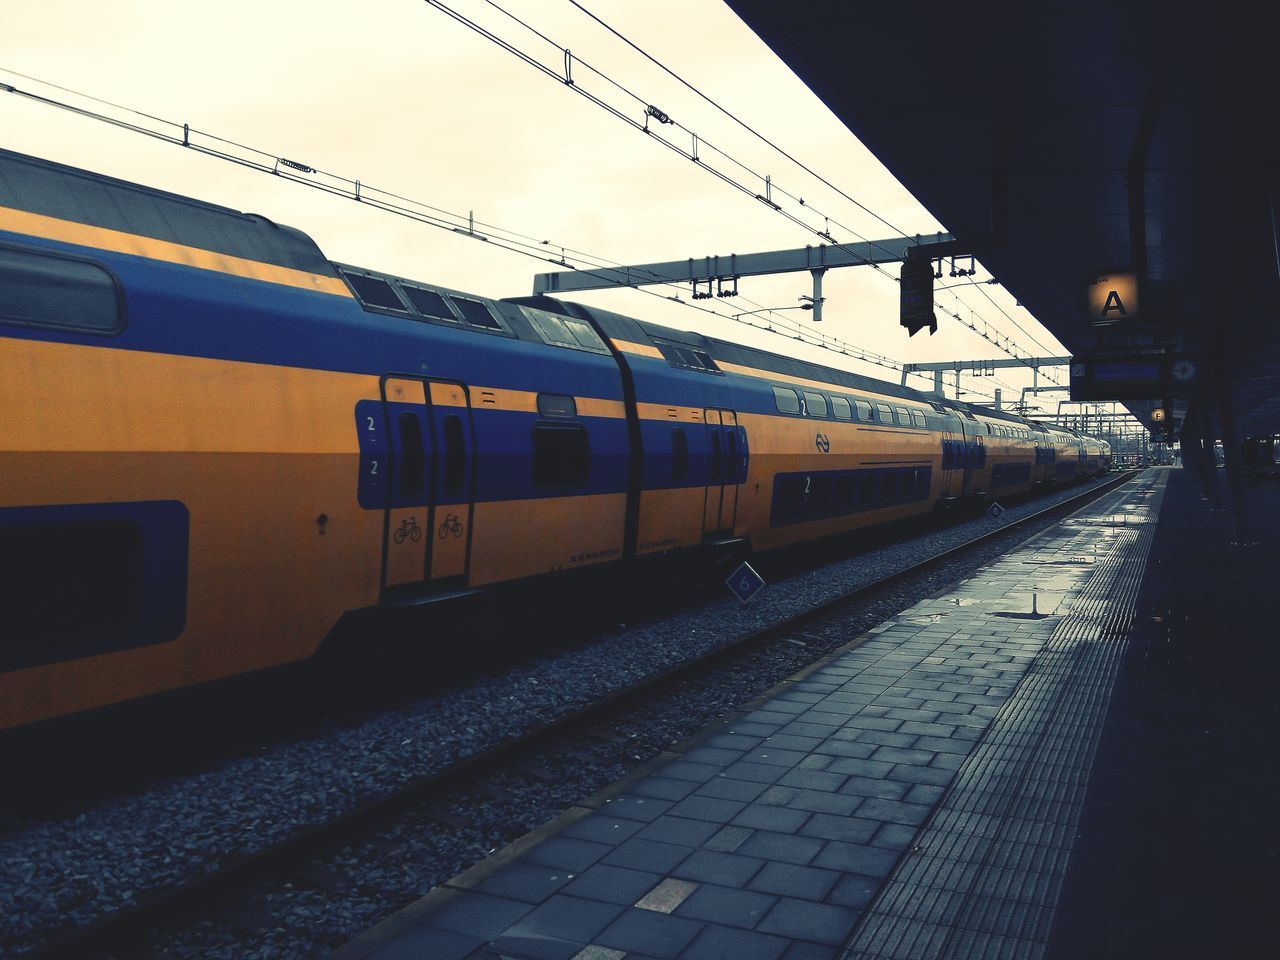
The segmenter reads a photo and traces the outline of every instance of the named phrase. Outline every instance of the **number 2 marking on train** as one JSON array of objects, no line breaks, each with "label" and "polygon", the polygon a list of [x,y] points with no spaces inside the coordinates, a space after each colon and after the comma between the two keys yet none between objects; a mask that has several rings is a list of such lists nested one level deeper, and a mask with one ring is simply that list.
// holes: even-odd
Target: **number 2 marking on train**
[{"label": "number 2 marking on train", "polygon": [[810,493],[811,477],[806,477],[805,481],[805,485],[804,492],[807,496]]},{"label": "number 2 marking on train", "polygon": [[377,475],[378,471],[378,461],[374,459],[371,463],[370,475]]},{"label": "number 2 marking on train", "polygon": [[367,424],[367,429],[370,431],[376,432],[376,426],[375,428],[374,418],[371,416],[366,416]]}]

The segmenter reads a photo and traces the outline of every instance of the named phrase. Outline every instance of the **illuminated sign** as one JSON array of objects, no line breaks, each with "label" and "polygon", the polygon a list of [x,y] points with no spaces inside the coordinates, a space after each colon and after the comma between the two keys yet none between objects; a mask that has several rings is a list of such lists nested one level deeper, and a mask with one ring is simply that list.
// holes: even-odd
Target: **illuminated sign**
[{"label": "illuminated sign", "polygon": [[1089,287],[1088,301],[1091,323],[1095,326],[1106,326],[1137,318],[1139,311],[1138,282],[1133,273],[1116,273],[1098,277]]}]

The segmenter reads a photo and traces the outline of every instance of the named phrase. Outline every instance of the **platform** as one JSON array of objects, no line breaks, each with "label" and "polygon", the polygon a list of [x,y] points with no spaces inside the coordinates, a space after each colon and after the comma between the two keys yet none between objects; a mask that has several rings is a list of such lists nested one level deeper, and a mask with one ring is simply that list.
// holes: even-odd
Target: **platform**
[{"label": "platform", "polygon": [[[1086,869],[1107,871],[1093,833],[1081,840],[1082,824],[1107,820],[1086,799],[1126,651],[1160,509],[1172,471],[1152,469],[944,592],[904,611],[753,705],[445,885],[334,954],[334,959],[549,960],[824,958],[1026,957],[1108,955],[1098,920],[1116,921],[1114,906],[1089,895],[1094,883],[1068,879],[1076,846]],[[1111,810],[1127,802],[1112,790]]]}]

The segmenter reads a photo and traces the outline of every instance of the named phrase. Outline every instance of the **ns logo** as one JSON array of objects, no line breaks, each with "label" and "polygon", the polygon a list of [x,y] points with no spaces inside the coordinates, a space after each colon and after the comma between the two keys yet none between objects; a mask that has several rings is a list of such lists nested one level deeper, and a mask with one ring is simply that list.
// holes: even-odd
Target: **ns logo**
[{"label": "ns logo", "polygon": [[817,450],[825,454],[830,452],[830,441],[828,435],[821,433],[817,433],[815,440]]}]

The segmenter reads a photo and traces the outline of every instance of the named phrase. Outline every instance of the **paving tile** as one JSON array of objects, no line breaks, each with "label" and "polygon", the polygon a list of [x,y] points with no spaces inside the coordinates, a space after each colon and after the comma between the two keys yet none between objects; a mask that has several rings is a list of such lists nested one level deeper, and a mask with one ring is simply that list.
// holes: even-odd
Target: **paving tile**
[{"label": "paving tile", "polygon": [[516,934],[507,933],[496,940],[477,955],[469,955],[467,960],[516,960],[570,960],[582,949],[581,942],[558,937],[524,933]]},{"label": "paving tile", "polygon": [[843,875],[838,871],[810,866],[787,863],[771,862],[764,865],[748,884],[749,889],[817,901],[824,900]]},{"label": "paving tile", "polygon": [[825,741],[815,749],[815,753],[840,757],[865,759],[871,755],[878,745],[849,740],[831,738]]},{"label": "paving tile", "polygon": [[955,771],[934,767],[925,767],[912,764],[897,764],[886,775],[889,779],[911,783],[921,783],[945,786],[953,780],[955,775]]},{"label": "paving tile", "polygon": [[810,817],[809,812],[777,806],[760,804],[752,804],[745,808],[731,821],[734,825],[751,828],[786,833],[794,833]]},{"label": "paving tile", "polygon": [[626,955],[624,951],[598,945],[590,944],[582,949],[579,953],[574,955],[573,960],[626,960]]},{"label": "paving tile", "polygon": [[383,946],[370,956],[370,960],[420,960],[428,956],[434,960],[463,960],[485,942],[472,936],[449,931],[429,928],[416,928],[398,936],[395,940]]},{"label": "paving tile", "polygon": [[749,763],[766,764],[773,766],[792,767],[805,758],[806,752],[795,750],[789,750],[774,746],[774,738],[770,738],[760,746],[751,751],[744,757],[744,761]]},{"label": "paving tile", "polygon": [[518,862],[509,865],[488,877],[476,887],[480,891],[533,904],[541,903],[570,881],[571,875],[566,871]]},{"label": "paving tile", "polygon": [[733,927],[753,928],[778,900],[775,895],[706,883],[701,885],[676,911],[677,915]]},{"label": "paving tile", "polygon": [[784,735],[826,738],[842,728],[843,723],[820,723],[810,722],[802,718],[783,727],[779,732]]},{"label": "paving tile", "polygon": [[673,876],[696,881],[743,888],[765,862],[758,858],[709,850],[698,850],[688,856],[678,865],[669,871]]},{"label": "paving tile", "polygon": [[778,960],[790,944],[788,940],[757,932],[709,924],[681,953],[681,960]]},{"label": "paving tile", "polygon": [[767,737],[777,731],[786,721],[775,723],[767,723],[756,721],[749,721],[744,719],[736,722],[726,732],[731,735],[740,735],[758,737]]},{"label": "paving tile", "polygon": [[[828,772],[871,778],[881,778],[887,775],[893,767],[893,763],[880,760],[842,757],[828,768]],[[889,748],[877,747],[876,750],[893,749]]]},{"label": "paving tile", "polygon": [[648,824],[636,836],[641,838],[693,847],[698,847],[720,829],[717,824],[706,821],[689,819],[670,815],[666,815]]},{"label": "paving tile", "polygon": [[940,785],[918,784],[911,787],[904,798],[908,802],[933,805],[945,794],[945,787]]},{"label": "paving tile", "polygon": [[700,887],[697,883],[671,878],[665,878],[633,905],[637,908],[662,913],[671,913]]},{"label": "paving tile", "polygon": [[787,768],[775,765],[741,761],[724,769],[724,775],[731,778],[751,782],[772,783],[777,780],[786,772]]},{"label": "paving tile", "polygon": [[[882,708],[882,715],[891,718],[904,721],[935,722],[940,716],[939,712],[933,710],[921,709],[893,708]],[[947,722],[952,722],[949,717]]]},{"label": "paving tile", "polygon": [[929,766],[939,769],[949,770],[954,771],[959,769],[964,763],[966,756],[952,753],[937,753],[930,762]]},{"label": "paving tile", "polygon": [[858,809],[859,817],[839,816],[823,813],[814,813],[801,830],[802,835],[823,840],[837,840],[855,843],[864,843],[870,841],[880,827],[880,823],[874,819],[862,819],[863,804]]},{"label": "paving tile", "polygon": [[839,948],[826,945],[796,941],[791,946],[780,960],[837,960],[842,952]]},{"label": "paving tile", "polygon": [[899,851],[905,850],[912,845],[918,832],[918,828],[914,826],[895,823],[883,823],[869,842],[874,846]]},{"label": "paving tile", "polygon": [[904,782],[861,776],[850,776],[840,788],[839,793],[861,797],[878,797],[888,799],[902,799],[910,789],[910,785]]},{"label": "paving tile", "polygon": [[836,758],[830,755],[812,753],[806,756],[796,765],[796,769],[815,770],[824,770]]},{"label": "paving tile", "polygon": [[614,904],[557,894],[527,914],[508,930],[504,936],[512,938],[533,937],[548,937],[576,941],[581,944],[595,941],[596,935],[613,921],[625,908]]},{"label": "paving tile", "polygon": [[826,897],[826,901],[849,907],[862,908],[871,903],[883,882],[882,878],[850,873],[842,876]]},{"label": "paving tile", "polygon": [[597,864],[575,878],[563,889],[565,894],[588,899],[599,900],[626,906],[633,904],[661,881],[664,875],[660,873],[634,870],[605,864]]},{"label": "paving tile", "polygon": [[794,798],[787,802],[787,806],[793,809],[835,814],[845,816],[852,814],[863,801],[862,798],[809,790],[801,790]]},{"label": "paving tile", "polygon": [[838,790],[848,776],[842,772],[792,769],[777,781],[781,785],[798,787],[802,789],[832,792]]},{"label": "paving tile", "polygon": [[812,865],[870,876],[887,876],[898,859],[897,851],[857,844],[834,841],[829,841],[813,860]]},{"label": "paving tile", "polygon": [[708,738],[705,742],[707,746],[733,750],[749,750],[761,742],[761,737],[731,733],[720,733]]},{"label": "paving tile", "polygon": [[774,785],[768,788],[758,797],[755,803],[780,806],[787,804],[802,792],[799,788]]},{"label": "paving tile", "polygon": [[644,825],[640,822],[596,813],[588,816],[572,824],[563,831],[561,836],[576,839],[615,845],[628,838]]},{"label": "paving tile", "polygon": [[908,749],[884,746],[877,749],[872,755],[872,760],[892,764],[906,763],[922,765],[927,765],[934,759],[935,753],[931,751]]},{"label": "paving tile", "polygon": [[847,734],[847,738],[851,739],[860,735],[859,731],[872,730],[891,732],[901,726],[902,721],[886,716],[875,716],[859,714],[850,718],[845,725],[839,736]]},{"label": "paving tile", "polygon": [[750,836],[753,831],[747,827],[733,826],[727,826],[721,828],[718,832],[703,844],[703,848],[720,852],[734,852]]},{"label": "paving tile", "polygon": [[767,784],[759,782],[740,780],[723,775],[718,775],[697,788],[694,795],[748,802],[755,799],[767,789]]},{"label": "paving tile", "polygon": [[813,837],[760,830],[756,832],[741,845],[736,852],[743,855],[759,857],[772,862],[786,862],[803,865],[811,861],[823,846],[823,840]]},{"label": "paving tile", "polygon": [[723,769],[722,765],[706,763],[691,763],[687,760],[674,760],[662,768],[662,776],[672,780],[690,780],[696,783],[705,783],[713,777]]},{"label": "paving tile", "polygon": [[720,768],[707,765],[686,763],[682,761],[673,761],[662,768],[662,775],[645,778],[631,788],[631,792],[637,795],[673,801],[678,801],[694,791],[699,784],[714,776]]},{"label": "paving tile", "polygon": [[724,767],[740,759],[746,751],[721,748],[704,745],[685,752],[684,759],[690,763],[701,764],[707,764],[718,767]]},{"label": "paving tile", "polygon": [[821,904],[810,901],[783,897],[770,911],[757,927],[761,932],[778,934],[800,940],[814,941],[829,945],[839,945],[851,930],[859,915],[856,910],[832,904]]},{"label": "paving tile", "polygon": [[973,743],[966,740],[959,740],[948,737],[926,736],[920,736],[915,744],[915,748],[943,753],[952,753],[966,756],[973,748]]},{"label": "paving tile", "polygon": [[657,958],[676,958],[703,928],[703,923],[685,918],[632,908],[624,912],[609,926],[595,937],[593,942],[626,950],[629,957],[634,952]]},{"label": "paving tile", "polygon": [[662,814],[672,806],[672,802],[628,795],[620,795],[607,801],[602,811],[608,815],[647,822]]},{"label": "paving tile", "polygon": [[429,916],[428,921],[431,927],[468,935],[486,940],[496,937],[535,908],[532,904],[476,892],[467,891],[454,896]]},{"label": "paving tile", "polygon": [[609,865],[664,874],[688,855],[689,851],[688,847],[633,837],[616,848],[601,861]]},{"label": "paving tile", "polygon": [[570,838],[562,835],[547,839],[522,857],[523,862],[580,873],[616,848],[611,845]]},{"label": "paving tile", "polygon": [[746,802],[694,795],[687,798],[671,808],[670,815],[708,821],[722,825],[727,823],[746,806]]},{"label": "paving tile", "polygon": [[863,730],[858,737],[858,742],[895,747],[908,748],[915,746],[917,740],[926,739],[910,734],[880,730]]},{"label": "paving tile", "polygon": [[879,798],[868,798],[858,809],[858,817],[908,825],[918,825],[926,819],[932,807],[926,805]]},{"label": "paving tile", "polygon": [[761,742],[759,746],[763,749],[782,749],[808,752],[822,742],[821,738],[781,734],[776,734]]}]

